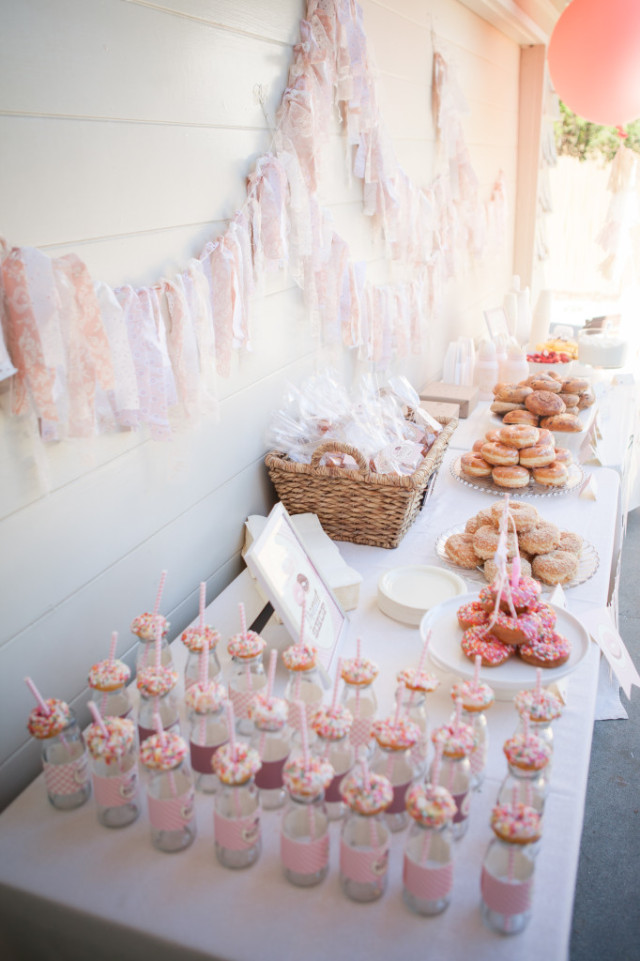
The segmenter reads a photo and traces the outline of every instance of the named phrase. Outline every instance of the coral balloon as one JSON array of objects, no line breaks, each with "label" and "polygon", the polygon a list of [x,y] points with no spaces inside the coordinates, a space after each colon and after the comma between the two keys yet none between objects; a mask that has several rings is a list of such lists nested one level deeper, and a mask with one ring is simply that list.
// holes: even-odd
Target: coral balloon
[{"label": "coral balloon", "polygon": [[625,124],[640,117],[640,2],[636,0],[573,0],[558,19],[551,37],[548,50],[548,62],[551,78],[557,94],[572,111],[585,119],[599,124],[616,126]]}]

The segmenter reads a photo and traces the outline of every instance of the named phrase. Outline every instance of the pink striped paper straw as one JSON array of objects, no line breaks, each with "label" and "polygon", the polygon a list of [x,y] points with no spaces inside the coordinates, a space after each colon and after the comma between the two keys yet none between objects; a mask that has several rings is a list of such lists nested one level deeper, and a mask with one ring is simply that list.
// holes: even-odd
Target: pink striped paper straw
[{"label": "pink striped paper straw", "polygon": [[202,686],[206,685],[208,681],[208,657],[209,651],[208,640],[203,637],[203,645],[199,655],[198,667],[199,681]]},{"label": "pink striped paper straw", "polygon": [[272,649],[270,653],[268,670],[267,681],[266,695],[269,699],[272,695],[275,676],[276,665],[278,654],[277,649]]},{"label": "pink striped paper straw", "polygon": [[241,601],[239,604],[239,611],[241,627],[241,633],[243,638],[246,638],[247,634],[246,617],[244,604]]},{"label": "pink striped paper straw", "polygon": [[332,696],[331,704],[330,708],[331,712],[335,711],[337,704],[338,691],[339,683],[341,678],[342,662],[342,658],[339,658],[337,663],[336,672],[333,689]]},{"label": "pink striped paper straw", "polygon": [[109,650],[108,659],[111,664],[115,660],[115,656],[118,638],[118,631],[113,631],[111,636],[111,640]]},{"label": "pink striped paper straw", "polygon": [[419,660],[418,665],[418,672],[421,672],[424,668],[426,660],[428,646],[431,638],[431,630],[429,629],[426,634]]},{"label": "pink striped paper straw", "polygon": [[160,738],[163,747],[166,743],[166,733],[163,727],[162,721],[159,713],[156,711],[153,716],[154,726],[156,733]]},{"label": "pink striped paper straw", "polygon": [[46,716],[50,716],[52,712],[33,681],[28,675],[24,680],[29,689],[43,712],[44,712]]},{"label": "pink striped paper straw", "polygon": [[302,647],[304,640],[305,619],[306,613],[306,597],[303,593],[301,605],[301,619],[299,636],[298,641],[298,645]]},{"label": "pink striped paper straw", "polygon": [[200,582],[199,605],[199,631],[202,635],[204,631],[204,618],[206,602],[206,582]]},{"label": "pink striped paper straw", "polygon": [[153,611],[153,616],[157,616],[159,612],[160,605],[163,592],[167,575],[167,571],[163,570],[161,573],[160,580],[158,587],[154,606]]},{"label": "pink striped paper straw", "polygon": [[304,703],[300,700],[294,702],[299,712],[300,731],[302,745],[303,759],[305,769],[308,769],[310,762],[309,748],[307,727],[306,720],[306,711]]},{"label": "pink striped paper straw", "polygon": [[361,661],[361,638],[357,638],[356,645],[356,661],[359,662]]},{"label": "pink striped paper straw", "polygon": [[95,702],[89,701],[87,705],[91,714],[95,722],[100,728],[105,738],[109,738],[109,732],[105,724],[101,714]]},{"label": "pink striped paper straw", "polygon": [[156,670],[160,670],[162,666],[162,651],[161,646],[162,628],[159,622],[156,626],[155,639],[155,666]]}]

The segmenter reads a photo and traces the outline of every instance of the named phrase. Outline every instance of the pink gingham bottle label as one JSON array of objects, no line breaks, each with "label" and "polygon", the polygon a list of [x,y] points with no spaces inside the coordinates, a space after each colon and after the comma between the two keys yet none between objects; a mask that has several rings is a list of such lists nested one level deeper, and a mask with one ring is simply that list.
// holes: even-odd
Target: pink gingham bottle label
[{"label": "pink gingham bottle label", "polygon": [[470,797],[469,792],[464,792],[466,793],[452,795],[456,805],[456,813],[453,819],[453,823],[459,823],[467,819],[469,815],[470,805]]},{"label": "pink gingham bottle label", "polygon": [[47,762],[43,763],[45,782],[48,793],[52,795],[65,796],[73,795],[86,786],[89,780],[88,757],[85,753],[74,761],[61,764],[51,764]]},{"label": "pink gingham bottle label", "polygon": [[371,718],[356,717],[353,721],[350,732],[350,741],[355,747],[367,745],[369,742],[371,734]]},{"label": "pink gingham bottle label", "polygon": [[210,746],[204,746],[198,745],[191,741],[190,744],[190,756],[192,769],[199,774],[213,774],[212,764],[212,760],[216,752],[222,745]]},{"label": "pink gingham bottle label", "polygon": [[281,832],[281,860],[286,869],[299,874],[314,874],[324,868],[328,864],[329,848],[329,838],[328,833],[318,839],[311,841],[294,841]]},{"label": "pink gingham bottle label", "polygon": [[268,761],[263,761],[260,769],[255,776],[255,784],[259,789],[268,790],[275,790],[283,787],[283,769],[288,755],[280,760]]},{"label": "pink gingham bottle label", "polygon": [[481,891],[483,900],[489,909],[498,913],[506,915],[516,915],[526,912],[531,906],[533,879],[511,882],[499,880],[483,867],[481,878]]},{"label": "pink gingham bottle label", "polygon": [[407,791],[412,783],[410,781],[402,784],[393,786],[393,800],[390,806],[386,809],[387,813],[396,814],[400,814],[406,812],[406,806],[405,799]]},{"label": "pink gingham bottle label", "polygon": [[101,777],[93,774],[93,786],[95,799],[98,805],[105,807],[118,807],[129,803],[137,796],[138,783],[137,772],[134,767],[129,772],[109,777]]},{"label": "pink gingham bottle label", "polygon": [[233,688],[229,688],[229,697],[233,705],[235,717],[239,719],[244,719],[248,718],[248,710],[250,702],[254,698],[257,691],[239,691]]},{"label": "pink gingham bottle label", "polygon": [[154,829],[162,831],[176,831],[181,830],[192,821],[194,814],[194,790],[174,798],[158,799],[148,796],[149,819]]},{"label": "pink gingham bottle label", "polygon": [[214,833],[216,842],[223,848],[234,851],[248,850],[255,845],[260,838],[260,822],[259,813],[243,818],[226,818],[214,810]]},{"label": "pink gingham bottle label", "polygon": [[382,876],[386,874],[388,868],[389,850],[389,844],[365,852],[356,850],[341,840],[340,853],[340,871],[345,878],[354,882],[367,883],[378,883]]},{"label": "pink gingham bottle label", "polygon": [[403,880],[404,886],[409,893],[415,897],[427,901],[436,901],[447,897],[451,892],[453,880],[453,862],[435,867],[428,867],[424,865],[420,865],[405,855],[403,866]]}]

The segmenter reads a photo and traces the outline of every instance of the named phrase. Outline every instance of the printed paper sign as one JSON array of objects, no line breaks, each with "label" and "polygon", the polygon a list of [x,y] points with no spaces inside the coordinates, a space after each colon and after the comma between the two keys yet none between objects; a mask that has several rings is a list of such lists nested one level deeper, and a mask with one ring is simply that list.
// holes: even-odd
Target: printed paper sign
[{"label": "printed paper sign", "polygon": [[631,689],[633,685],[640,687],[640,676],[619,633],[616,628],[609,608],[601,608],[581,615],[582,622],[598,645],[616,676],[625,694],[629,698],[631,694]]}]

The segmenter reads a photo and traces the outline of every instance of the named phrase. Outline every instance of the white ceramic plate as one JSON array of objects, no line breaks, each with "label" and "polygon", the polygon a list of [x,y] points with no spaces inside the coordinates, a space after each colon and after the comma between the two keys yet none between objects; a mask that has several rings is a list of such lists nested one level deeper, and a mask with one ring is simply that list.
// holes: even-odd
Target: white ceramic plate
[{"label": "white ceramic plate", "polygon": [[[454,534],[463,533],[465,529],[463,525],[459,525],[442,533],[437,540],[435,547],[438,557],[451,569],[457,572],[463,577],[470,581],[486,584],[486,579],[481,567],[467,569],[455,564],[447,555],[444,546],[448,538]],[[584,583],[588,580],[597,572],[599,565],[599,557],[595,547],[584,539],[580,553],[578,571],[575,577],[562,588],[566,590]],[[542,584],[542,591],[552,591],[555,587]]]},{"label": "white ceramic plate", "polygon": [[544,485],[530,481],[527,487],[517,488],[504,488],[495,484],[491,477],[468,477],[461,470],[461,458],[457,457],[450,463],[450,470],[453,477],[461,483],[476,490],[483,491],[498,496],[502,496],[507,493],[517,497],[526,497],[530,496],[545,497],[563,495],[573,492],[579,488],[584,478],[584,473],[582,467],[574,463],[569,466],[569,478],[566,484],[556,487]]},{"label": "white ceramic plate", "polygon": [[[426,613],[420,624],[420,634],[424,642],[427,631],[431,631],[428,653],[435,667],[465,679],[473,677],[475,664],[462,654],[461,646],[462,632],[457,620],[457,611],[460,606],[478,599],[478,592],[447,599]],[[557,631],[571,642],[572,650],[568,662],[556,668],[543,669],[542,679],[545,686],[574,671],[588,653],[589,635],[578,619],[564,609],[551,605],[557,616]],[[499,700],[509,700],[517,691],[534,687],[536,668],[515,657],[495,668],[480,668],[480,678],[491,686]]]},{"label": "white ceramic plate", "polygon": [[388,616],[403,623],[417,627],[425,613],[446,598],[454,600],[468,589],[461,577],[449,570],[440,567],[424,565],[410,565],[392,569],[382,574],[378,582],[378,607]]}]

